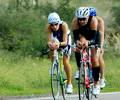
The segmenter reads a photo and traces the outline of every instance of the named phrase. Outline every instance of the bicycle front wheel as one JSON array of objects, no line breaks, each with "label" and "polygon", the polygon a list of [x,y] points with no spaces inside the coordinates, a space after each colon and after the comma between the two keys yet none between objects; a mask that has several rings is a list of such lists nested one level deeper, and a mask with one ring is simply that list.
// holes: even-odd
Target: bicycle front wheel
[{"label": "bicycle front wheel", "polygon": [[64,74],[61,74],[60,79],[61,93],[62,91],[63,100],[65,100],[66,96],[65,98],[65,93],[66,89],[65,91],[67,81],[62,75]]},{"label": "bicycle front wheel", "polygon": [[93,83],[92,85],[91,83],[89,88],[87,88],[86,94],[87,100],[92,100],[93,93],[92,95],[93,89]]},{"label": "bicycle front wheel", "polygon": [[79,75],[78,84],[78,88],[79,100],[85,100],[86,87],[85,82],[85,73],[84,69],[80,68],[79,69]]},{"label": "bicycle front wheel", "polygon": [[51,68],[51,87],[52,93],[54,100],[57,100],[59,97],[60,93],[59,89],[60,91],[60,82],[59,78],[58,65],[56,62],[54,62],[52,67]]},{"label": "bicycle front wheel", "polygon": [[92,100],[93,92],[93,83],[94,85],[93,81],[92,72],[92,68],[91,68],[89,63],[88,62],[87,67],[88,69],[86,71],[88,76],[89,82],[89,87],[87,89],[86,96],[88,100]]}]

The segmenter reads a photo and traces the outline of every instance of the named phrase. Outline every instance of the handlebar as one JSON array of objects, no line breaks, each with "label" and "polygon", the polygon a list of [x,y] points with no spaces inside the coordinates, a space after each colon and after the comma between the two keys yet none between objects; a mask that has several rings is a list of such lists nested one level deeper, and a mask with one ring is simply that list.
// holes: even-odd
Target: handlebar
[{"label": "handlebar", "polygon": [[[99,47],[98,44],[89,44],[87,48],[98,48]],[[78,46],[74,43],[75,44],[71,45],[71,48],[76,48]],[[81,49],[83,48],[78,48]]]}]

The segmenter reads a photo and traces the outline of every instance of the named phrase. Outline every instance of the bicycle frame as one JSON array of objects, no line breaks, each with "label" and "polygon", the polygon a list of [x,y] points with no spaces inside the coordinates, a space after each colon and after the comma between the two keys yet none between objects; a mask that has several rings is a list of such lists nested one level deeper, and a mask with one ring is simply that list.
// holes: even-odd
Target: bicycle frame
[{"label": "bicycle frame", "polygon": [[78,86],[79,100],[84,100],[85,97],[85,95],[88,100],[91,100],[92,96],[93,95],[90,96],[91,93],[92,95],[92,91],[91,91],[93,87],[93,80],[91,80],[92,74],[91,69],[92,71],[91,66],[92,68],[91,64],[92,66],[91,61],[91,52],[90,48],[86,48],[88,49],[82,50],[80,52],[81,57],[80,62],[79,73]]},{"label": "bicycle frame", "polygon": [[[51,68],[51,85],[52,93],[54,100],[58,100],[56,99],[59,98],[60,92],[60,88],[61,86],[62,97],[63,95],[63,100],[65,100],[65,82],[64,73],[63,58],[63,53],[62,49],[57,49],[59,50],[55,50],[54,55],[54,59],[53,64]],[[56,86],[57,84],[57,88],[58,88],[56,92],[58,93],[56,95],[54,90],[55,86],[54,83],[53,85],[54,81],[57,81]],[[54,79],[54,77],[56,74],[56,79]]]}]

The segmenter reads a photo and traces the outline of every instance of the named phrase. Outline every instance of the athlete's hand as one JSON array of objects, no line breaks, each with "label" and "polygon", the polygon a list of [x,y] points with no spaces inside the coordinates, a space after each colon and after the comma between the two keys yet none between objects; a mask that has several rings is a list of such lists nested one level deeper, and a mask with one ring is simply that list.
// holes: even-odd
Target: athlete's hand
[{"label": "athlete's hand", "polygon": [[80,52],[82,49],[78,47],[76,47],[75,50],[75,52]]},{"label": "athlete's hand", "polygon": [[80,41],[78,40],[77,40],[75,45],[72,49],[72,51],[76,52],[80,52],[80,51],[82,47],[82,45]]},{"label": "athlete's hand", "polygon": [[82,49],[84,49],[88,47],[88,41],[87,40],[83,42],[82,45]]},{"label": "athlete's hand", "polygon": [[51,50],[55,50],[59,48],[59,44],[52,42],[48,42],[48,45]]},{"label": "athlete's hand", "polygon": [[100,48],[100,53],[104,53],[104,49],[102,48]]},{"label": "athlete's hand", "polygon": [[81,41],[77,40],[76,45],[77,48],[81,49],[82,48],[82,44]]}]

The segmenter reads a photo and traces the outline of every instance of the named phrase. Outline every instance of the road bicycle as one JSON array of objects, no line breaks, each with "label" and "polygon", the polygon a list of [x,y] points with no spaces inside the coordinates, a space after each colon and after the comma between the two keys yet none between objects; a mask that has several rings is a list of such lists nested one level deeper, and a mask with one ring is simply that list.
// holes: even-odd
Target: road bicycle
[{"label": "road bicycle", "polygon": [[52,93],[54,100],[58,100],[58,99],[62,100],[62,99],[59,98],[63,97],[63,100],[64,100],[65,100],[65,91],[67,90],[65,90],[67,82],[66,78],[65,77],[64,71],[63,60],[63,50],[61,49],[57,49],[59,50],[55,50],[54,53],[54,58],[51,69],[51,87]]},{"label": "road bicycle", "polygon": [[80,51],[80,58],[81,56],[80,61],[79,73],[78,84],[78,88],[79,100],[85,100],[87,97],[87,100],[92,100],[93,85],[92,69],[91,58],[91,47],[93,46],[91,46],[85,49]]}]

